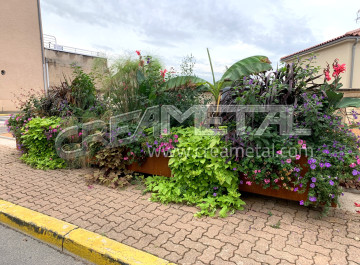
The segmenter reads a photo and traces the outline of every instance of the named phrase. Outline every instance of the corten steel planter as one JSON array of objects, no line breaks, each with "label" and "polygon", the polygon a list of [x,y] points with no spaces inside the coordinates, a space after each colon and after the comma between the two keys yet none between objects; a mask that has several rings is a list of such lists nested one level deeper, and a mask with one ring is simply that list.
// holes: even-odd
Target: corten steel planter
[{"label": "corten steel planter", "polygon": [[[246,180],[242,174],[238,177],[243,180],[244,184],[239,184],[239,190],[245,192],[268,196],[278,198],[290,200],[295,201],[299,201],[303,200],[306,201],[308,197],[309,185],[306,188],[305,193],[300,193],[289,190],[283,187],[281,182],[279,181],[280,188],[276,190],[271,188],[264,189],[262,185],[256,184],[254,183],[250,186],[245,184]],[[158,156],[160,157],[148,157],[143,164],[134,163],[127,166],[127,169],[137,172],[151,175],[155,175],[167,177],[172,177],[171,171],[168,165],[169,157]],[[299,161],[297,161],[303,168],[300,173],[302,177],[308,170],[307,157],[301,157]],[[333,203],[331,207],[336,207],[337,205]]]},{"label": "corten steel planter", "polygon": [[139,165],[138,163],[134,163],[132,164],[127,166],[127,169],[137,172],[152,175],[156,175],[160,176],[171,177],[171,171],[168,165],[168,163],[170,158],[168,157],[161,156],[157,157],[149,157],[145,160],[143,164]]},{"label": "corten steel planter", "polygon": [[[262,185],[253,182],[251,185],[247,185],[246,182],[248,179],[241,173],[239,178],[243,181],[243,184],[239,184],[239,190],[241,191],[258,194],[272,197],[290,200],[296,201],[300,201],[302,200],[306,201],[308,197],[309,185],[306,188],[304,193],[300,193],[292,191],[283,187],[281,181],[278,183],[280,187],[279,189],[274,189],[270,187],[265,189],[264,189]],[[300,176],[304,176],[308,170],[307,157],[301,157],[297,162],[297,164],[301,165],[303,169],[300,172]]]},{"label": "corten steel planter", "polygon": [[307,187],[304,193],[300,193],[285,189],[285,188],[281,187],[277,190],[270,187],[265,189],[264,189],[262,185],[257,184],[253,183],[250,186],[246,184],[244,179],[244,184],[240,184],[239,186],[239,190],[245,192],[253,193],[272,197],[290,200],[296,201],[300,201],[302,200],[306,201],[308,197],[308,192],[309,188]]}]

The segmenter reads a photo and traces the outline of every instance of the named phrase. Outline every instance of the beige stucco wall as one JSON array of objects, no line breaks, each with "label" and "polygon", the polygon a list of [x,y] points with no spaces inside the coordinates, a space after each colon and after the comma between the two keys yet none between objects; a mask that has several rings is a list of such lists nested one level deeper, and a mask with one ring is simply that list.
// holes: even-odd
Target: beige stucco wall
[{"label": "beige stucco wall", "polygon": [[[321,70],[327,66],[327,62],[331,66],[335,58],[339,58],[339,63],[345,63],[346,65],[347,71],[341,75],[342,77],[341,81],[343,84],[343,88],[347,89],[350,88],[350,75],[352,51],[352,47],[355,41],[356,40],[348,40],[329,46],[320,49],[313,52],[316,56],[315,65],[320,66]],[[360,88],[360,41],[355,50],[354,76],[353,83],[353,88]],[[300,58],[305,59],[309,58],[311,55],[311,53],[306,53],[308,54],[301,55]],[[287,60],[284,62],[288,62],[292,60]]]},{"label": "beige stucco wall", "polygon": [[12,93],[16,93],[18,95],[23,92],[33,89],[37,91],[44,91],[40,30],[38,18],[37,0],[2,0],[0,3],[0,71],[5,70],[5,75],[0,75],[0,112],[7,112],[16,111],[15,104],[11,101],[15,99]]},{"label": "beige stucco wall", "polygon": [[45,49],[45,57],[46,59],[49,78],[49,87],[55,86],[59,86],[64,81],[64,75],[69,82],[73,79],[73,69],[70,65],[75,64],[81,67],[84,72],[88,74],[92,71],[93,64],[96,57],[61,51],[58,51],[50,49]]}]

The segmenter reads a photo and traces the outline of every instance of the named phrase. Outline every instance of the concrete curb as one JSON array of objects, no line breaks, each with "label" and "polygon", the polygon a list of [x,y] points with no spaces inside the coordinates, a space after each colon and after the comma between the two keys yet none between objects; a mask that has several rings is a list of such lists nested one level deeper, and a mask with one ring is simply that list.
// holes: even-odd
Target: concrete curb
[{"label": "concrete curb", "polygon": [[175,264],[145,252],[128,246],[95,233],[86,230],[79,227],[63,221],[5,201],[0,200],[0,222],[34,237],[46,242],[59,248],[63,251],[67,251],[96,264],[107,265],[113,265],[118,264],[127,265],[143,265],[147,264],[160,265],[168,265]]}]

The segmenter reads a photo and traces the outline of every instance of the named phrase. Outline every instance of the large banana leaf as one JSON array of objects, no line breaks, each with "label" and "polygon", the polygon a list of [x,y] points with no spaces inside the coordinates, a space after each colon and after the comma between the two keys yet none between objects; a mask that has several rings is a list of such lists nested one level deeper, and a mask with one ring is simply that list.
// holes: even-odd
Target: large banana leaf
[{"label": "large banana leaf", "polygon": [[329,104],[332,106],[337,106],[337,104],[341,101],[343,97],[343,93],[337,93],[333,91],[329,90],[330,91],[326,91],[326,94],[328,98]]},{"label": "large banana leaf", "polygon": [[253,74],[262,72],[267,71],[272,69],[271,63],[268,58],[269,57],[263,56],[253,56],[246,58],[239,61],[232,65],[224,74],[221,79],[222,80],[228,79],[233,81],[238,80],[244,76],[247,76]]},{"label": "large banana leaf", "polygon": [[208,83],[207,81],[201,78],[193,76],[180,76],[172,78],[164,83],[162,87],[164,90],[182,86],[187,84],[190,82],[194,84],[199,84],[199,85],[203,84]]},{"label": "large banana leaf", "polygon": [[335,106],[338,108],[355,107],[359,108],[360,106],[360,98],[356,98],[346,97],[347,98],[342,98],[340,102],[337,102],[339,103]]}]

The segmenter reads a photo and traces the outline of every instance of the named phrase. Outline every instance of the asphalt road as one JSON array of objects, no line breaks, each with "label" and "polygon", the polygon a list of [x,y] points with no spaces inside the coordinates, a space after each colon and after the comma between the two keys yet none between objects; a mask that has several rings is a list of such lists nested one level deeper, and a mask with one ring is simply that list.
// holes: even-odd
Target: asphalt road
[{"label": "asphalt road", "polygon": [[75,258],[75,257],[65,254],[54,248],[50,247],[50,246],[5,226],[0,223],[0,264],[9,265],[79,265],[92,264]]},{"label": "asphalt road", "polygon": [[4,124],[5,122],[9,117],[10,116],[6,116],[0,115],[0,134],[7,133],[7,128]]}]

